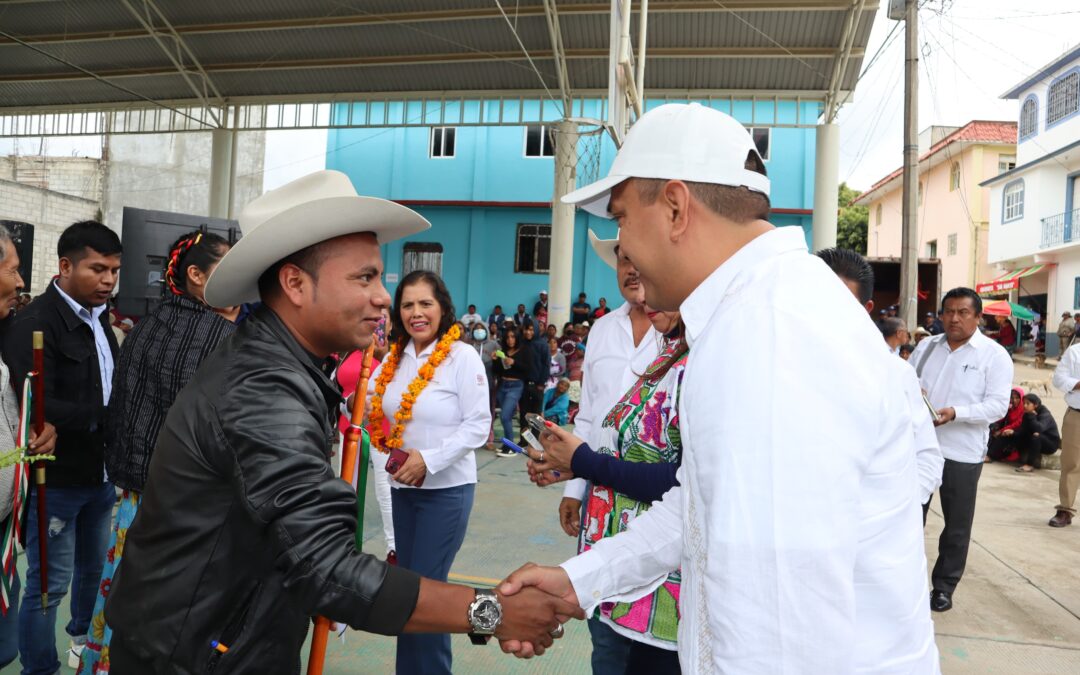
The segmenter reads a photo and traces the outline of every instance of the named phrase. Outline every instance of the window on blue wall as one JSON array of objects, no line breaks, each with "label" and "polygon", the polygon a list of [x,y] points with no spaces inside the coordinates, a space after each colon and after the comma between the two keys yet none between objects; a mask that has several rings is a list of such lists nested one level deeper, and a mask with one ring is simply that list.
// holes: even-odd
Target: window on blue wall
[{"label": "window on blue wall", "polygon": [[551,238],[551,224],[519,224],[517,227],[515,273],[529,273],[548,274],[550,266]]},{"label": "window on blue wall", "polygon": [[769,161],[771,128],[765,127],[747,127],[748,131],[750,132],[756,147],[763,161]]},{"label": "window on blue wall", "polygon": [[456,127],[435,127],[431,129],[430,150],[430,157],[435,158],[451,158],[455,156]]},{"label": "window on blue wall", "polygon": [[554,130],[546,126],[538,125],[530,125],[526,127],[525,138],[524,157],[553,157],[555,153],[555,147]]},{"label": "window on blue wall", "polygon": [[442,272],[442,262],[443,248],[441,244],[429,242],[411,242],[405,244],[403,248],[402,277],[414,271],[421,270],[433,272],[441,276]]}]

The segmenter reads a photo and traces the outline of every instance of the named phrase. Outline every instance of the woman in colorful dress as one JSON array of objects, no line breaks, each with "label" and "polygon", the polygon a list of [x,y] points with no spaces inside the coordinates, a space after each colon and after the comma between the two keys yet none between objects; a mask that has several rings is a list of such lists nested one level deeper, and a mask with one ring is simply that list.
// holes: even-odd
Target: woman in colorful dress
[{"label": "woman in colorful dress", "polygon": [[105,623],[104,608],[113,575],[120,562],[127,530],[136,515],[156,440],[170,406],[204,359],[236,329],[235,324],[225,319],[204,302],[205,283],[230,246],[222,237],[208,233],[192,232],[179,238],[170,249],[165,279],[169,291],[167,297],[135,326],[121,348],[109,403],[105,462],[109,477],[123,492],[113,528],[89,635],[78,666],[79,675],[108,672],[111,631]]},{"label": "woman in colorful dress", "polygon": [[[370,380],[369,424],[373,448],[389,453],[404,451],[408,457],[391,477],[392,506],[398,565],[424,576],[444,582],[464,538],[474,497],[477,474],[473,450],[485,444],[491,424],[487,379],[480,355],[460,339],[451,298],[442,279],[432,272],[418,271],[406,275],[396,290],[392,316],[392,348]],[[452,653],[448,634],[407,634],[397,638],[397,674],[451,674]],[[381,420],[390,420],[390,434],[382,433]],[[376,461],[386,461],[386,453]]]},{"label": "woman in colorful dress", "polygon": [[[660,312],[646,308],[651,322],[664,339],[657,358],[607,414],[597,435],[600,447],[592,448],[574,435],[549,422],[541,439],[545,453],[530,452],[529,478],[542,485],[572,477],[587,478],[590,482],[579,541],[580,553],[587,550],[600,540],[626,530],[630,522],[677,484],[675,474],[681,462],[682,449],[678,416],[679,396],[689,350],[677,312]],[[677,638],[681,573],[675,569],[655,592],[632,603],[602,603],[588,624],[593,638],[593,673],[679,673]]]}]

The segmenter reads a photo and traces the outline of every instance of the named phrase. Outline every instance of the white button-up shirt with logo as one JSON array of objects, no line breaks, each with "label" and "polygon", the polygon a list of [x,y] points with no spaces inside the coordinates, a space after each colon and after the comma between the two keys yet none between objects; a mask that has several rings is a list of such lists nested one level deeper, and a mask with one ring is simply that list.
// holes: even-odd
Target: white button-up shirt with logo
[{"label": "white button-up shirt with logo", "polygon": [[936,410],[952,407],[956,414],[956,419],[935,429],[944,459],[967,463],[981,463],[987,451],[990,424],[1004,417],[1008,409],[1014,370],[1013,362],[1006,350],[977,330],[967,342],[954,350],[950,349],[944,334],[925,339],[919,343],[909,362],[915,365],[922,387],[927,393],[927,397]]},{"label": "white button-up shirt with logo", "polygon": [[[683,569],[678,644],[683,672],[842,675],[850,673],[928,674],[939,670],[929,609],[912,414],[904,386],[913,374],[898,369],[871,320],[825,263],[808,254],[801,227],[772,230],[746,245],[705,280],[680,307],[691,347],[679,413],[684,452],[678,485],[631,524],[627,532],[602,541],[590,551],[562,564],[587,611],[603,600],[632,600],[652,591],[673,568]],[[795,337],[790,326],[803,326]]]},{"label": "white button-up shirt with logo", "polygon": [[[574,434],[595,449],[600,446],[591,436],[594,428],[598,428],[606,415],[658,356],[662,336],[651,326],[640,342],[635,346],[629,303],[625,303],[617,309],[598,319],[590,331],[582,371],[582,390],[578,411],[574,423]],[[564,497],[583,500],[586,490],[586,480],[573,478],[564,489]]]},{"label": "white button-up shirt with logo", "polygon": [[[436,370],[433,378],[419,395],[413,408],[411,420],[406,424],[403,436],[403,449],[420,451],[426,465],[428,474],[421,489],[440,489],[478,482],[474,450],[487,442],[491,421],[487,378],[481,358],[473,348],[459,341],[453,344],[450,354]],[[384,414],[393,424],[393,416],[399,408],[402,395],[438,344],[434,342],[417,356],[415,344],[411,339],[403,352],[394,378],[387,386],[383,401]],[[382,367],[382,363],[370,376],[369,394],[374,392],[375,383]],[[395,481],[391,478],[391,485],[396,488],[411,488]],[[380,454],[374,460],[385,464],[387,455]]]}]

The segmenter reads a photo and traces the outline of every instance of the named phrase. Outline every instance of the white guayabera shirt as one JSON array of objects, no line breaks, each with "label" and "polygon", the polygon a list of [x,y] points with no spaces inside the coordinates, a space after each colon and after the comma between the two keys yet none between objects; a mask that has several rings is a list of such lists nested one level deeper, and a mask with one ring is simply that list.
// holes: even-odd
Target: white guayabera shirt
[{"label": "white guayabera shirt", "polygon": [[696,673],[925,674],[940,671],[929,610],[912,412],[904,389],[911,374],[895,367],[876,327],[827,265],[807,252],[803,230],[793,227],[767,232],[743,248],[704,281],[680,307],[691,347],[679,412],[684,451],[678,486],[621,533],[563,564],[583,605],[589,610],[604,599],[631,600],[651,591],[675,567],[683,568],[679,652],[683,670]]},{"label": "white guayabera shirt", "polygon": [[[574,434],[594,448],[599,447],[597,440],[591,436],[612,408],[658,356],[661,337],[652,325],[635,347],[632,322],[629,315],[631,307],[629,303],[625,303],[617,309],[598,319],[590,331],[582,371],[582,390],[578,413],[575,418]],[[582,501],[586,492],[586,480],[573,478],[564,489],[564,496]]]}]

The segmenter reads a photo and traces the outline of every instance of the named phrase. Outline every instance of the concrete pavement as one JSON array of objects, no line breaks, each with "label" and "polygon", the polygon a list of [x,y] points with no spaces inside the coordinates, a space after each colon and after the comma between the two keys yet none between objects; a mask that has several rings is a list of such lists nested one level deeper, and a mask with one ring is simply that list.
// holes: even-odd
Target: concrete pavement
[{"label": "concrete pavement", "polygon": [[[1016,474],[1011,465],[985,465],[980,486],[973,538],[966,574],[956,592],[954,610],[934,615],[943,673],[950,675],[999,673],[1003,675],[1061,675],[1080,673],[1080,525],[1058,530],[1045,525],[1057,501],[1057,471],[1044,471],[1031,475]],[[527,560],[554,565],[574,553],[574,542],[557,526],[556,511],[561,489],[539,489],[529,484],[520,457],[502,459],[486,451],[476,451],[480,480],[468,535],[453,567],[452,580],[478,585],[491,584]],[[547,655],[532,661],[517,661],[502,654],[496,646],[473,647],[464,636],[453,636],[456,673],[588,673],[591,647],[585,624],[572,621],[564,638]],[[326,674],[393,672],[394,639],[349,631],[344,642],[334,641],[329,648]],[[365,550],[381,556],[385,551],[374,493],[369,488],[365,522]],[[932,568],[942,521],[935,497],[926,529],[928,568]],[[57,628],[57,645],[62,651],[68,647],[64,627],[68,619],[68,602],[65,598]],[[1062,400],[1059,394],[1044,398],[1058,417]],[[1049,378],[1050,370],[1028,372],[1017,367],[1017,381],[1033,374]],[[3,672],[19,672],[12,665]]]}]

